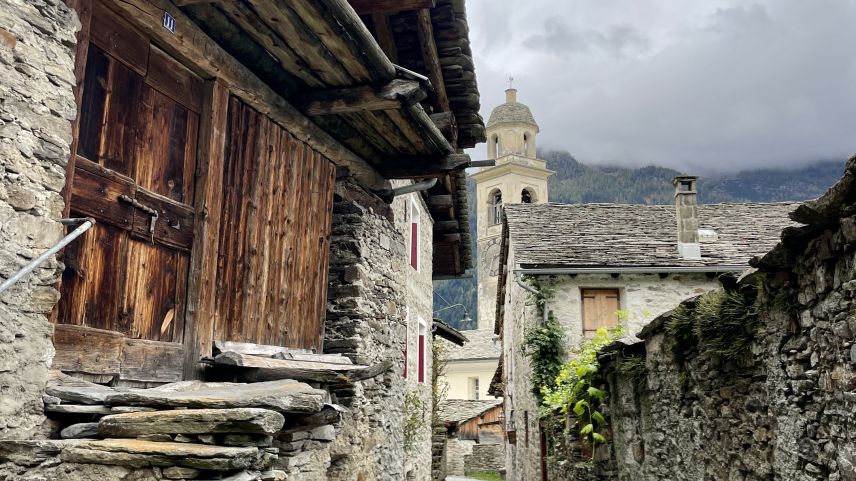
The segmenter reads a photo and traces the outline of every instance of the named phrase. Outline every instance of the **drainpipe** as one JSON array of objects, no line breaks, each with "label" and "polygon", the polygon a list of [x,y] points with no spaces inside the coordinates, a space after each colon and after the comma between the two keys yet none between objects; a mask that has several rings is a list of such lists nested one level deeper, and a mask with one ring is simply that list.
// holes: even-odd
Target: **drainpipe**
[{"label": "drainpipe", "polygon": [[[522,280],[522,275],[518,273],[515,277],[515,282],[522,288],[527,291],[536,296],[540,294],[540,292],[532,287],[526,284]],[[546,325],[548,318],[548,310],[546,302],[543,309],[543,316],[542,325]]]}]

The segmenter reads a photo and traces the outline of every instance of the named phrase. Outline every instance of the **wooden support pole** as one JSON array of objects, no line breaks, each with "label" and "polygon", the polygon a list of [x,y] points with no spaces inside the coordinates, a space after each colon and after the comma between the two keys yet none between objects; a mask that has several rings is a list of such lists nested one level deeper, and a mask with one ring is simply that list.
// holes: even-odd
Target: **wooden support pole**
[{"label": "wooden support pole", "polygon": [[216,307],[215,296],[218,249],[222,200],[223,164],[225,155],[229,92],[222,82],[215,80],[207,82],[202,114],[200,118],[200,133],[198,145],[198,162],[195,204],[196,220],[188,286],[185,332],[185,379],[201,378],[202,372],[198,363],[201,358],[212,354],[214,324]]},{"label": "wooden support pole", "polygon": [[[366,162],[332,137],[275,92],[265,83],[225,51],[176,6],[168,0],[105,0],[106,4],[142,30],[172,55],[207,78],[218,78],[224,82],[232,93],[264,115],[268,116],[298,138],[338,165],[347,167],[357,181],[371,190],[383,190],[389,188],[388,182]],[[164,12],[168,13],[177,21],[174,34],[162,26]],[[394,77],[394,67],[371,39],[379,53],[388,65],[384,65],[390,78]],[[337,4],[346,0],[322,0],[328,4]],[[358,20],[358,16],[348,7],[352,16]],[[350,30],[357,30],[357,26],[349,25]]]},{"label": "wooden support pole", "polygon": [[378,89],[371,86],[362,86],[350,88],[327,90],[305,94],[302,109],[308,116],[327,115],[368,111],[397,109],[415,104],[425,98],[426,94],[417,81],[396,79]]},{"label": "wooden support pole", "polygon": [[417,11],[417,30],[420,48],[422,52],[423,60],[425,65],[428,70],[428,76],[434,88],[434,95],[435,105],[440,112],[451,111],[450,106],[445,87],[445,83],[434,37],[430,10],[426,8]]},{"label": "wooden support pole", "polygon": [[398,54],[393,32],[390,22],[389,15],[384,13],[372,13],[372,21],[374,25],[376,38],[378,43],[383,51],[393,63],[398,63]]}]

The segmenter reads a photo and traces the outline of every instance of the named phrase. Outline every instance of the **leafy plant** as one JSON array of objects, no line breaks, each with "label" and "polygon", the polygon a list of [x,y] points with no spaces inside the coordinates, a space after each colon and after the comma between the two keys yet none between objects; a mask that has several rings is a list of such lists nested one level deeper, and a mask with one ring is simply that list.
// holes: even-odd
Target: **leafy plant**
[{"label": "leafy plant", "polygon": [[439,419],[439,405],[446,397],[448,390],[448,383],[443,380],[448,362],[446,356],[447,346],[442,342],[432,342],[432,405],[432,425],[435,426],[443,423]]},{"label": "leafy plant", "polygon": [[412,452],[415,447],[417,435],[424,425],[424,404],[417,391],[410,391],[406,393],[404,401],[404,448],[406,452]]},{"label": "leafy plant", "polygon": [[532,326],[527,328],[524,333],[524,338],[521,347],[522,354],[529,357],[533,372],[532,379],[532,393],[540,402],[543,398],[543,391],[545,387],[553,386],[561,368],[564,355],[564,332],[560,324],[550,315],[546,324],[539,326]]},{"label": "leafy plant", "polygon": [[552,413],[559,412],[566,416],[575,415],[574,425],[578,430],[580,438],[592,447],[592,457],[597,446],[606,443],[605,430],[607,421],[600,409],[606,393],[593,385],[600,366],[596,356],[599,350],[623,334],[624,330],[621,325],[611,330],[599,328],[594,337],[583,342],[572,354],[572,359],[563,365],[553,384],[542,387],[543,407],[542,414],[548,416]]},{"label": "leafy plant", "polygon": [[665,327],[670,339],[669,347],[677,363],[684,364],[689,351],[696,347],[702,353],[715,356],[726,362],[744,362],[748,360],[750,349],[759,325],[759,316],[761,308],[757,298],[757,290],[755,294],[738,291],[711,291],[698,298],[694,305],[683,304],[674,310]]}]

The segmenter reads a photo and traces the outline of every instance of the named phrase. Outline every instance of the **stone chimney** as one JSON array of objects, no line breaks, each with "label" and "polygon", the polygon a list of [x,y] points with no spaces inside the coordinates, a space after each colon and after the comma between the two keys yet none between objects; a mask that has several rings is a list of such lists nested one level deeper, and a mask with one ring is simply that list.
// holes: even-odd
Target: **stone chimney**
[{"label": "stone chimney", "polygon": [[701,259],[699,239],[699,230],[697,208],[697,176],[677,176],[672,180],[675,187],[675,202],[676,210],[678,251],[683,259]]},{"label": "stone chimney", "polygon": [[506,96],[506,103],[516,103],[517,101],[517,89],[513,88],[510,88],[505,90]]}]

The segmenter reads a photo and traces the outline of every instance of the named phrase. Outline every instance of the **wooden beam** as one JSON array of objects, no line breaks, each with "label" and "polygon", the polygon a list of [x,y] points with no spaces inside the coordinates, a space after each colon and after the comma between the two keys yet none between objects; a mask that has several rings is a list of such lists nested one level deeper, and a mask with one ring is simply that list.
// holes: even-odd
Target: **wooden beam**
[{"label": "wooden beam", "polygon": [[450,111],[444,112],[429,115],[431,120],[437,128],[443,135],[450,144],[454,147],[457,145],[458,132],[456,118],[453,112]]},{"label": "wooden beam", "polygon": [[326,115],[379,110],[395,110],[415,104],[426,97],[426,93],[417,81],[396,79],[379,88],[368,86],[329,90],[309,93],[303,96],[302,110],[309,116]]},{"label": "wooden beam", "polygon": [[[136,25],[156,41],[159,46],[209,78],[216,77],[223,81],[232,93],[261,113],[271,118],[300,140],[306,143],[336,164],[347,167],[358,182],[372,190],[389,189],[389,184],[377,171],[301,113],[233,57],[226,52],[177,7],[168,0],[105,0],[108,6]],[[161,26],[164,12],[168,13],[176,19],[176,32],[172,33]],[[325,0],[332,3],[337,0]]]},{"label": "wooden beam", "polygon": [[200,130],[197,154],[198,163],[196,185],[194,239],[191,255],[185,327],[186,358],[184,364],[184,379],[201,379],[204,373],[198,362],[202,357],[211,355],[216,307],[215,290],[222,200],[221,194],[228,114],[229,91],[222,82],[215,80],[206,82],[203,109],[200,119]]},{"label": "wooden beam", "polygon": [[203,5],[212,3],[217,0],[174,0],[174,5],[181,7],[199,5]]},{"label": "wooden beam", "polygon": [[461,233],[452,233],[450,234],[437,234],[433,236],[434,243],[441,243],[450,244],[462,241],[461,240]]},{"label": "wooden beam", "polygon": [[348,2],[359,15],[365,14],[378,13],[384,12],[387,13],[402,11],[432,8],[435,6],[435,0],[348,0]]},{"label": "wooden beam", "polygon": [[419,44],[421,50],[424,63],[428,71],[428,76],[434,89],[434,95],[435,105],[440,112],[451,111],[446,89],[438,53],[434,37],[430,10],[426,8],[417,11],[417,29]]},{"label": "wooden beam", "polygon": [[443,195],[435,195],[428,197],[427,202],[429,208],[449,208],[454,207],[454,200],[452,194],[445,194]]},{"label": "wooden beam", "polygon": [[447,221],[438,221],[434,223],[434,233],[452,233],[456,232],[459,228],[459,222],[456,220],[451,220]]},{"label": "wooden beam", "polygon": [[449,172],[465,168],[470,164],[470,156],[466,154],[451,154],[443,157],[424,157],[396,159],[378,167],[385,177],[393,179],[414,179],[430,177],[441,177],[447,175]]},{"label": "wooden beam", "polygon": [[398,63],[398,54],[393,31],[390,22],[389,15],[384,13],[372,13],[372,21],[374,25],[375,37],[382,50],[393,63]]}]

